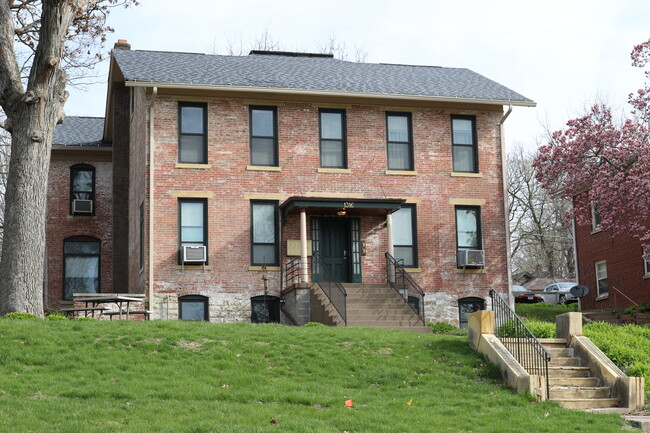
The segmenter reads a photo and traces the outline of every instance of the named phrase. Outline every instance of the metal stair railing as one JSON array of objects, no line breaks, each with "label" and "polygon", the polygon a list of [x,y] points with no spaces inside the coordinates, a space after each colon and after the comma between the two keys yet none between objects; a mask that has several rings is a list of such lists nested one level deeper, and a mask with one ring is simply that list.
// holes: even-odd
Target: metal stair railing
[{"label": "metal stair railing", "polygon": [[424,299],[425,293],[410,275],[406,271],[403,265],[398,262],[390,253],[385,252],[387,271],[387,281],[400,295],[408,304],[421,320],[425,324],[424,309]]},{"label": "metal stair railing", "polygon": [[551,358],[549,353],[515,312],[511,309],[509,303],[497,292],[492,289],[489,293],[492,301],[492,307],[495,317],[494,330],[495,334],[524,369],[530,374],[534,374],[545,377],[546,385],[546,395],[548,400],[549,392],[548,364]]},{"label": "metal stair railing", "polygon": [[312,273],[314,282],[317,283],[341,317],[346,327],[347,325],[347,299],[346,301],[347,294],[345,289],[341,283],[332,273],[328,265],[324,264],[318,253],[312,253]]},{"label": "metal stair railing", "polygon": [[611,287],[614,293],[614,307],[613,311],[616,311],[616,314],[618,314],[618,308],[617,304],[618,304],[617,300],[618,296],[619,295],[623,297],[633,304],[635,312],[634,317],[634,325],[638,325],[639,304],[634,301],[626,295],[617,289],[613,286]]},{"label": "metal stair railing", "polygon": [[283,279],[283,283],[281,288],[283,292],[289,287],[299,282],[300,280],[300,258],[295,258],[288,261],[284,266],[284,271],[282,274]]}]

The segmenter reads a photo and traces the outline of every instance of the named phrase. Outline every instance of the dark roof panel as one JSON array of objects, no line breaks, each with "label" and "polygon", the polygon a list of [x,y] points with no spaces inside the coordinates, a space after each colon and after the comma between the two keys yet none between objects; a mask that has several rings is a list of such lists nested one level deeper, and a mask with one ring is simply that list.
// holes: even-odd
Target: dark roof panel
[{"label": "dark roof panel", "polygon": [[364,93],[379,95],[396,95],[508,101],[525,105],[534,104],[532,100],[468,69],[386,64],[360,63],[315,56],[253,54],[246,56],[229,56],[171,52],[114,50],[113,54],[127,81],[196,85],[294,89],[298,90]]},{"label": "dark roof panel", "polygon": [[102,141],[104,124],[104,118],[92,117],[86,117],[66,116],[61,124],[57,125],[54,132],[53,145],[58,146],[92,146],[99,147],[110,146],[110,143],[106,143]]}]

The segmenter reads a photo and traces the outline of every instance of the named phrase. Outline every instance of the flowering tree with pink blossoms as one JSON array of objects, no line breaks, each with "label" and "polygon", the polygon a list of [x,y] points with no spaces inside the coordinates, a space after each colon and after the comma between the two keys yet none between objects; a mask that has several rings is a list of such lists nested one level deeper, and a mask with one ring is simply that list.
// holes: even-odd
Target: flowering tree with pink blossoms
[{"label": "flowering tree with pink blossoms", "polygon": [[[554,132],[547,143],[539,148],[534,164],[537,171],[536,177],[543,187],[552,191],[555,195],[574,199],[574,206],[566,217],[576,219],[577,224],[588,224],[591,219],[592,209],[596,208],[602,220],[601,227],[615,234],[627,234],[641,240],[645,248],[650,248],[650,72],[646,70],[646,80],[645,87],[630,95],[628,101],[632,108],[629,118],[619,121],[613,118],[610,108],[601,104],[595,104],[585,116],[568,121],[565,129]],[[650,40],[634,48],[631,56],[633,66],[645,68],[650,62]]]}]

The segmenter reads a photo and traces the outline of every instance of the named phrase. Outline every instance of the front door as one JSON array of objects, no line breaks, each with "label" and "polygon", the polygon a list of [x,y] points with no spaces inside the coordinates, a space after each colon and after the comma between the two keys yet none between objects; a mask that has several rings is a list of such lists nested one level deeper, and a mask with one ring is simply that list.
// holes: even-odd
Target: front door
[{"label": "front door", "polygon": [[321,246],[320,254],[324,265],[328,267],[333,276],[342,282],[351,282],[350,276],[351,272],[350,223],[348,219],[338,218],[324,218],[320,220]]}]

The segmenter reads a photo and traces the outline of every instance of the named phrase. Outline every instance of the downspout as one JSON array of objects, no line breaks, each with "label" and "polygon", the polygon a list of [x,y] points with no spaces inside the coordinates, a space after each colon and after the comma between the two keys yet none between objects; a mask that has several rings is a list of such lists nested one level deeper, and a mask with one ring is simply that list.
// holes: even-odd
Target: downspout
[{"label": "downspout", "polygon": [[507,112],[502,117],[499,122],[502,172],[503,197],[504,205],[504,226],[506,238],[506,258],[508,293],[508,299],[510,307],[514,310],[514,298],[512,292],[512,278],[511,253],[509,219],[508,192],[507,165],[504,127],[504,123],[511,113],[512,111],[512,105],[509,105]]},{"label": "downspout", "polygon": [[[578,266],[577,240],[576,235],[575,217],[573,217],[571,223],[572,234],[573,242],[573,254],[574,266],[575,278],[576,284],[580,285],[580,276]],[[582,298],[578,298],[578,306],[579,306],[578,310],[582,312]]]},{"label": "downspout", "polygon": [[149,105],[149,259],[148,263],[149,267],[148,277],[149,281],[148,302],[149,309],[153,316],[154,310],[154,298],[153,294],[154,290],[154,268],[153,264],[154,238],[154,162],[155,150],[154,127],[155,102],[156,100],[158,88],[153,86],[151,98]]}]

